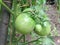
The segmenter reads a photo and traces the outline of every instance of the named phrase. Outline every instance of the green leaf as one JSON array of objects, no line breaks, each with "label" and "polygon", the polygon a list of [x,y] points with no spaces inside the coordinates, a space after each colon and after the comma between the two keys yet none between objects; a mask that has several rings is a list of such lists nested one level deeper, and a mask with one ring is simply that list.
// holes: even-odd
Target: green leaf
[{"label": "green leaf", "polygon": [[31,8],[27,8],[22,12],[33,12],[33,9]]},{"label": "green leaf", "polygon": [[54,45],[55,44],[50,38],[46,37],[47,38],[44,38],[42,45]]},{"label": "green leaf", "polygon": [[36,4],[36,0],[32,0],[32,5],[35,5]]}]

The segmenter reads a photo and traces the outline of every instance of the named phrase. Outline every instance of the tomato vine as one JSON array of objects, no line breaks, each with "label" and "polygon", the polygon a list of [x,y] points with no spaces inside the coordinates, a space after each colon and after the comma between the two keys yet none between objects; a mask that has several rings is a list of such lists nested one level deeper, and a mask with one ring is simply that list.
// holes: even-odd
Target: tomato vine
[{"label": "tomato vine", "polygon": [[[0,4],[4,6],[5,8],[6,6],[6,8],[11,14],[11,21],[13,22],[10,22],[12,26],[12,30],[13,28],[12,33],[12,40],[11,38],[12,42],[13,45],[15,41],[16,44],[14,45],[16,45],[22,38],[24,42],[23,43],[24,45],[27,44],[35,42],[39,42],[40,37],[45,38],[45,35],[47,37],[50,33],[51,29],[51,25],[49,21],[49,19],[45,11],[45,9],[44,5],[46,2],[46,0],[33,0],[30,2],[26,0],[17,0],[19,1],[16,0],[11,1],[13,2],[12,5],[12,9],[8,9],[10,8],[4,3],[0,1]],[[37,40],[29,41],[31,42],[26,42],[25,36],[27,35],[25,34],[30,34],[30,36],[32,32],[33,32],[40,36]],[[21,36],[19,38],[17,37],[16,39],[16,32],[20,32],[18,33],[23,35]],[[46,22],[46,23],[45,24],[45,22]],[[31,32],[31,30],[32,30],[32,31]]]}]

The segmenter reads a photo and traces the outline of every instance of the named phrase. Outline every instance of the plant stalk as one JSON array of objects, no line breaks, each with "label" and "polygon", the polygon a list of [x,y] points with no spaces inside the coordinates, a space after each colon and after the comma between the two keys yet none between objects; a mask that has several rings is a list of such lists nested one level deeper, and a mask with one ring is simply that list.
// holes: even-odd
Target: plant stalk
[{"label": "plant stalk", "polygon": [[38,39],[41,39],[39,38],[37,39],[29,42],[25,42],[25,45],[31,43],[38,41]]},{"label": "plant stalk", "polygon": [[24,42],[25,44],[25,34],[23,40]]},{"label": "plant stalk", "polygon": [[15,17],[16,13],[16,12],[17,0],[13,0],[12,9],[14,11],[13,20],[12,27],[13,25],[12,36],[12,41],[15,40],[16,31],[15,27],[15,23],[16,15]]},{"label": "plant stalk", "polygon": [[20,36],[20,38],[16,41],[18,42],[22,39],[24,35]]},{"label": "plant stalk", "polygon": [[10,13],[14,15],[13,11],[7,6],[4,2],[0,1],[0,4],[4,6]]}]

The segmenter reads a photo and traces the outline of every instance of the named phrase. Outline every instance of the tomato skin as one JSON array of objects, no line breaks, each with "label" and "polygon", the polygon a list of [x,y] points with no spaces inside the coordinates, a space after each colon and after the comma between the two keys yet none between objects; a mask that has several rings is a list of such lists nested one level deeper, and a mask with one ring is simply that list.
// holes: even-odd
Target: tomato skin
[{"label": "tomato skin", "polygon": [[46,36],[50,33],[51,29],[51,25],[47,22],[45,22],[44,21],[43,26],[39,25],[36,25],[35,29],[35,33],[36,33],[41,36]]},{"label": "tomato skin", "polygon": [[43,24],[43,28],[40,33],[41,36],[47,36],[49,34],[51,30],[51,26],[48,22],[44,22]]},{"label": "tomato skin", "polygon": [[35,25],[35,21],[27,15],[30,15],[26,13],[23,13],[21,14],[17,17],[15,22],[15,26],[18,32],[23,34],[27,34],[34,30]]},{"label": "tomato skin", "polygon": [[39,36],[40,34],[41,29],[42,31],[42,26],[40,24],[36,24],[35,28],[34,32],[35,30],[35,34],[36,32]]}]

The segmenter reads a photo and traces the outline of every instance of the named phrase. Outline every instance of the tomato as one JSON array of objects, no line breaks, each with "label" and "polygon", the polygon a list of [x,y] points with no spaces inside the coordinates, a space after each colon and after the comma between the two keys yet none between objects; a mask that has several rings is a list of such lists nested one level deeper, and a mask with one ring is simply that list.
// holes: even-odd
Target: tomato
[{"label": "tomato", "polygon": [[42,30],[42,26],[40,24],[36,24],[35,28],[35,32],[40,35],[40,31]]},{"label": "tomato", "polygon": [[43,24],[43,28],[40,33],[41,36],[47,36],[49,34],[51,30],[51,26],[48,22],[44,22]]},{"label": "tomato", "polygon": [[35,25],[35,21],[30,17],[28,15],[30,14],[24,13],[20,14],[16,19],[15,24],[16,29],[18,32],[23,34],[27,34],[34,30]]},{"label": "tomato", "polygon": [[46,36],[50,33],[51,29],[51,25],[47,22],[44,22],[42,27],[39,23],[39,25],[36,25],[35,30],[36,33],[41,36]]},{"label": "tomato", "polygon": [[0,0],[0,4],[2,1],[3,0]]}]

